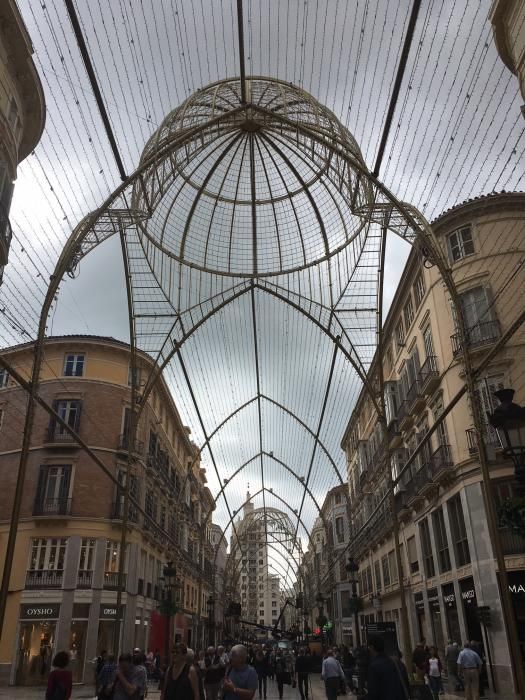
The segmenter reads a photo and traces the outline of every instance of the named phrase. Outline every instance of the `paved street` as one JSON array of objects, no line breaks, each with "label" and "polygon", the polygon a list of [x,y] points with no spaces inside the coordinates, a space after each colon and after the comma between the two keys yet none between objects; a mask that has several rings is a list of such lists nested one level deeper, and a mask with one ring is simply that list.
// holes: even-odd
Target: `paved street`
[{"label": "paved street", "polygon": [[[10,687],[12,688],[0,688],[0,700],[41,700],[44,696],[44,688]],[[311,700],[325,700],[324,688],[319,676],[315,674],[312,678],[311,693]],[[73,688],[73,700],[88,699],[92,700],[94,696],[94,690],[92,686],[78,685]],[[267,692],[267,700],[278,700],[277,684],[268,679]],[[284,700],[299,700],[298,690],[285,685]],[[484,696],[486,700],[518,700],[518,695],[495,695],[491,693]],[[153,685],[148,690],[148,700],[158,700],[160,693]],[[464,698],[464,694],[447,694],[440,696],[441,700],[459,700]],[[354,695],[348,695],[348,700],[353,699]],[[254,700],[258,699],[257,693]]]}]

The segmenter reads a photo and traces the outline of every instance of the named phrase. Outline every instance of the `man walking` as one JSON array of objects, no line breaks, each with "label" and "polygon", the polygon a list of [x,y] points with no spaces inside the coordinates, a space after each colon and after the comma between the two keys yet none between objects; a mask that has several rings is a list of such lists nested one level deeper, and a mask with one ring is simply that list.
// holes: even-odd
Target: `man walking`
[{"label": "man walking", "polygon": [[299,650],[295,665],[295,670],[297,677],[297,682],[301,700],[308,700],[309,684],[309,674],[311,670],[311,665],[310,658],[305,654],[305,649],[301,647]]},{"label": "man walking", "polygon": [[409,690],[406,686],[406,681],[403,677],[404,675],[395,661],[384,653],[384,641],[382,637],[371,636],[368,642],[368,648],[371,659],[369,664],[367,682],[368,700],[407,700],[409,696]]},{"label": "man walking", "polygon": [[332,649],[328,649],[326,656],[322,663],[321,679],[324,681],[327,700],[337,700],[337,695],[342,683],[345,684],[345,676],[341,665],[337,659],[334,656]]},{"label": "man walking", "polygon": [[219,691],[225,672],[225,668],[221,662],[221,659],[214,647],[210,646],[207,650],[204,660],[204,685],[206,696],[206,700],[218,700]]},{"label": "man walking", "polygon": [[465,700],[479,700],[479,677],[482,661],[478,654],[470,648],[470,643],[465,641],[464,647],[459,654],[457,662],[458,670],[459,674],[463,676],[463,680],[465,688]]}]

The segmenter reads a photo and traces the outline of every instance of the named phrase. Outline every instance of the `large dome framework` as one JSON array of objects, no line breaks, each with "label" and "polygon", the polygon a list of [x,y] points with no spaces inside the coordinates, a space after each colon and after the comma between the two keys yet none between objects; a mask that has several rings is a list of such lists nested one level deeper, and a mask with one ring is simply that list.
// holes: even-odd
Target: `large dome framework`
[{"label": "large dome framework", "polygon": [[[60,257],[44,303],[39,330],[40,340],[45,336],[47,316],[64,274],[74,275],[82,258],[113,234],[121,238],[128,302],[133,364],[139,349],[154,358],[152,371],[136,384],[137,371],[132,371],[133,416],[130,429],[137,425],[143,407],[161,373],[184,400],[202,442],[198,455],[208,469],[217,507],[222,506],[224,537],[235,532],[235,517],[246,480],[254,485],[254,503],[265,514],[271,509],[283,510],[294,525],[291,541],[308,537],[327,491],[345,480],[345,464],[333,433],[341,435],[363,383],[381,416],[381,405],[366,375],[375,352],[380,324],[386,230],[391,231],[413,244],[417,241],[428,258],[440,258],[429,226],[416,209],[400,202],[368,170],[355,140],[335,116],[304,90],[275,79],[254,76],[243,82],[235,77],[201,89],[168,115],[146,145],[137,170],[96,210],[79,222]],[[327,560],[333,569],[330,531],[326,525]],[[37,351],[33,376],[38,380],[42,358]],[[209,511],[202,522],[201,538],[211,515]],[[298,582],[298,564],[289,561]]]}]

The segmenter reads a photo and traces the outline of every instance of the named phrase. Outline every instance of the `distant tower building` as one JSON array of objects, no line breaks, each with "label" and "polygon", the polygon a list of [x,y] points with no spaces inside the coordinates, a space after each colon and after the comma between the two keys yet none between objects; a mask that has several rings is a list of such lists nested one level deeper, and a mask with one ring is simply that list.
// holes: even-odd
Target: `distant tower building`
[{"label": "distant tower building", "polygon": [[2,279],[4,267],[7,264],[12,233],[9,221],[9,214],[18,164],[28,156],[39,142],[45,124],[45,101],[41,83],[32,58],[33,47],[20,13],[14,0],[4,0],[0,5],[0,284]]}]

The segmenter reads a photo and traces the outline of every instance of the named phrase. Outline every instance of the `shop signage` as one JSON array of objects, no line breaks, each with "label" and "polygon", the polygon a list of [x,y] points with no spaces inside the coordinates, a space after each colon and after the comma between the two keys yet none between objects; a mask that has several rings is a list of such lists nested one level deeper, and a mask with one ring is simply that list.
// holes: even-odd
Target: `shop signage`
[{"label": "shop signage", "polygon": [[517,584],[511,585],[509,583],[509,591],[514,594],[525,593],[525,587],[523,584],[515,585]]},{"label": "shop signage", "polygon": [[424,609],[424,605],[423,594],[421,593],[416,593],[415,592],[414,597],[415,606],[418,611],[423,611]]},{"label": "shop signage", "polygon": [[435,609],[439,609],[439,598],[437,589],[430,589],[427,593],[427,599],[430,606]]},{"label": "shop signage", "polygon": [[446,595],[444,595],[444,600],[445,604],[449,604],[450,605],[455,603],[455,595],[453,592],[452,594]]},{"label": "shop signage", "polygon": [[[113,619],[117,617],[117,607],[113,605],[101,605],[99,617],[102,619],[106,619],[110,618]],[[122,610],[120,610],[120,618],[122,613]]]},{"label": "shop signage", "polygon": [[342,630],[343,634],[351,634],[352,632],[352,628],[351,626],[347,626],[343,625]]},{"label": "shop signage", "polygon": [[37,604],[22,604],[20,607],[20,619],[58,619],[60,610],[60,603],[39,603]]},{"label": "shop signage", "polygon": [[472,600],[476,598],[475,590],[474,589],[470,589],[466,591],[462,591],[462,596],[463,600],[467,600],[468,601]]}]

